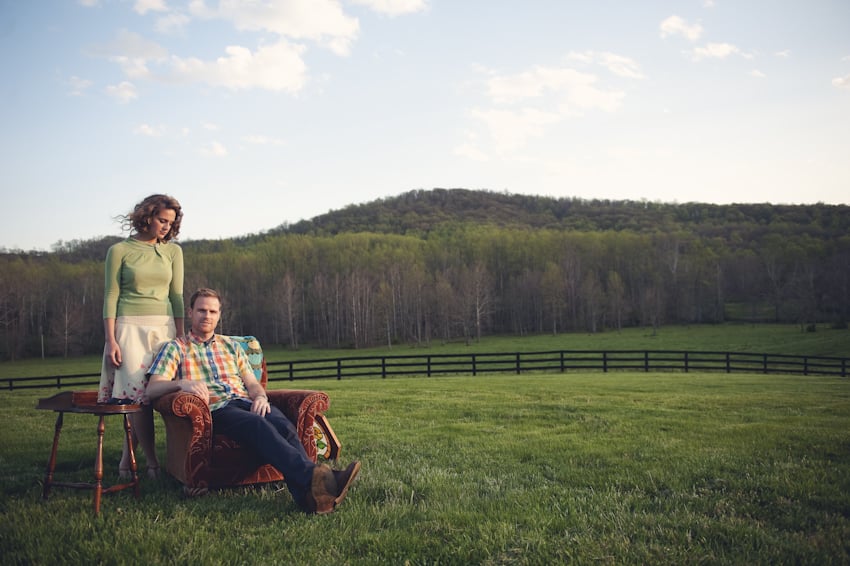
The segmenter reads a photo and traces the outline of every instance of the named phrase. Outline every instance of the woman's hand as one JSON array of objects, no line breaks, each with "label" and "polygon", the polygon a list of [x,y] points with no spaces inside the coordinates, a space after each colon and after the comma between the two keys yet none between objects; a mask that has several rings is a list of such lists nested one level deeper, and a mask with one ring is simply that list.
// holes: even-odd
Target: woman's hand
[{"label": "woman's hand", "polygon": [[116,341],[112,341],[107,343],[106,348],[106,359],[111,363],[113,367],[117,368],[121,366],[122,361],[122,357],[121,350],[119,346]]}]

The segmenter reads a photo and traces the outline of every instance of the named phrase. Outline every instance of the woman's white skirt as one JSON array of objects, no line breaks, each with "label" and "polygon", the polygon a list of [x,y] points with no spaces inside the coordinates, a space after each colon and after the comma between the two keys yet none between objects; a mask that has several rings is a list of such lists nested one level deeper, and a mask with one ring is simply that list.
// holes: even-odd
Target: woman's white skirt
[{"label": "woman's white skirt", "polygon": [[107,358],[105,347],[97,402],[107,402],[113,399],[125,399],[134,402],[142,402],[148,380],[146,373],[152,361],[153,357],[164,343],[176,337],[176,332],[173,317],[165,315],[156,315],[152,316],[120,316],[116,318],[115,327],[116,339],[121,350],[122,364],[116,369]]}]

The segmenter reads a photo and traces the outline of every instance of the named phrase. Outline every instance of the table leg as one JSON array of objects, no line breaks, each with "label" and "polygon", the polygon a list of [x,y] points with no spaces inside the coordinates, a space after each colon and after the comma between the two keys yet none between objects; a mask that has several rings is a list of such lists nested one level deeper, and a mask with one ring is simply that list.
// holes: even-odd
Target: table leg
[{"label": "table leg", "polygon": [[99,515],[101,498],[103,490],[103,444],[105,428],[104,415],[100,414],[99,417],[97,432],[98,437],[97,442],[97,450],[95,464],[94,500],[93,502],[95,515]]},{"label": "table leg", "polygon": [[52,448],[47,467],[43,488],[42,498],[46,500],[49,495],[55,469],[58,444],[61,430],[63,423],[63,415],[65,414],[60,411],[56,419],[54,437]]},{"label": "table leg", "polygon": [[124,425],[128,450],[129,459],[135,498],[139,500],[140,496],[139,479],[137,465],[133,443],[130,415],[126,414],[124,416]]}]

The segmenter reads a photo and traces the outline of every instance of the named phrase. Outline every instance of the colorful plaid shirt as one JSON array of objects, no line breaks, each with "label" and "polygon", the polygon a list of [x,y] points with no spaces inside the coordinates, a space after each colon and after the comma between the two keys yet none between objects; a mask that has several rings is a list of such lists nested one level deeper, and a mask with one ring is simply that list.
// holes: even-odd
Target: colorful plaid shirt
[{"label": "colorful plaid shirt", "polygon": [[203,341],[191,333],[166,343],[155,357],[147,373],[151,375],[162,375],[176,380],[183,379],[202,381],[206,384],[210,392],[209,406],[211,411],[223,407],[232,399],[241,398],[250,399],[242,377],[245,373],[253,375],[249,360],[242,347],[225,336],[216,334],[208,341]]}]

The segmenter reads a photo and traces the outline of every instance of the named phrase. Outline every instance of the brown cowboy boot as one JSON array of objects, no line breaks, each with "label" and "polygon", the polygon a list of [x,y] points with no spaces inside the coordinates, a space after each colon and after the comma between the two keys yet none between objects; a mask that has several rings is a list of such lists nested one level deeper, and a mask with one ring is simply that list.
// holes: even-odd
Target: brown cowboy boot
[{"label": "brown cowboy boot", "polygon": [[333,512],[336,504],[336,499],[339,493],[339,489],[333,472],[330,467],[324,464],[319,464],[314,469],[312,478],[311,489],[305,497],[305,509],[308,513],[323,514],[327,514]]},{"label": "brown cowboy boot", "polygon": [[338,488],[338,493],[334,501],[336,507],[338,505],[344,500],[351,485],[354,481],[360,471],[361,465],[359,461],[354,461],[345,470],[337,471],[333,471]]}]

